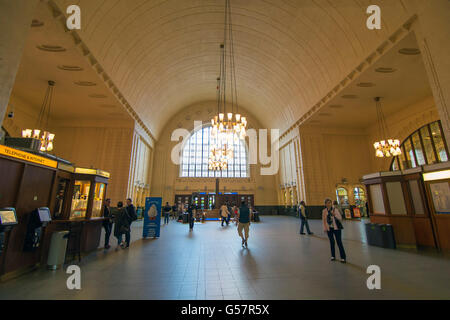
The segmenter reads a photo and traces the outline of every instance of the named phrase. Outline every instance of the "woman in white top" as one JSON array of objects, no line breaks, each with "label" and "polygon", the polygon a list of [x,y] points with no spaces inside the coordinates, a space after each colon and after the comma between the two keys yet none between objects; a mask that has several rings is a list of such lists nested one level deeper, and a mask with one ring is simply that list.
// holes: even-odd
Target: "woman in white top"
[{"label": "woman in white top", "polygon": [[338,209],[332,206],[332,200],[327,198],[325,201],[325,207],[322,212],[322,219],[324,232],[326,232],[330,241],[331,255],[331,261],[335,261],[335,240],[337,242],[342,263],[346,263],[346,254],[343,245],[341,237],[341,230],[343,229],[342,222],[342,217]]}]

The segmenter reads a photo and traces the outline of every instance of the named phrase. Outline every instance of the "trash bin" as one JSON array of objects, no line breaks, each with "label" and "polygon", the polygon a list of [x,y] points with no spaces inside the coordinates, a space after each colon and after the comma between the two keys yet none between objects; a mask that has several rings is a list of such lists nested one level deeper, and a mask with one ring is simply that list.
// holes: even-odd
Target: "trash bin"
[{"label": "trash bin", "polygon": [[367,242],[369,245],[373,245],[373,234],[372,223],[366,223],[365,226],[365,230],[366,234]]},{"label": "trash bin", "polygon": [[383,241],[381,227],[379,224],[367,223],[365,225],[367,240],[369,245],[383,247]]},{"label": "trash bin", "polygon": [[393,229],[392,225],[388,224],[387,224],[380,225],[380,226],[382,238],[382,243],[384,248],[387,248],[396,249],[396,243]]},{"label": "trash bin", "polygon": [[69,231],[59,231],[53,233],[51,239],[50,247],[47,262],[47,268],[53,270],[59,269],[63,263],[64,265],[65,258],[68,239]]}]

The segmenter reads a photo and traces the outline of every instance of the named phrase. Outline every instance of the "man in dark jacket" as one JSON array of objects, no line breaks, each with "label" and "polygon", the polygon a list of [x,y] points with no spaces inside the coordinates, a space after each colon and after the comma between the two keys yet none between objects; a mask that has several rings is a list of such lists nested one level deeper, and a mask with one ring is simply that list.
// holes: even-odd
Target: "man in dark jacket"
[{"label": "man in dark jacket", "polygon": [[112,215],[110,205],[111,200],[109,198],[105,200],[103,215],[105,219],[103,222],[103,226],[105,230],[105,242],[104,246],[105,250],[110,248],[109,242],[113,224],[112,219]]},{"label": "man in dark jacket", "polygon": [[129,197],[126,202],[127,204],[126,211],[128,216],[129,226],[128,232],[125,233],[126,243],[126,248],[128,248],[130,244],[131,236],[130,234],[131,230],[131,225],[133,221],[137,220],[137,218],[136,211],[131,199]]},{"label": "man in dark jacket", "polygon": [[164,216],[164,224],[168,224],[169,222],[169,218],[170,212],[172,209],[172,208],[167,201],[166,204],[163,208]]}]

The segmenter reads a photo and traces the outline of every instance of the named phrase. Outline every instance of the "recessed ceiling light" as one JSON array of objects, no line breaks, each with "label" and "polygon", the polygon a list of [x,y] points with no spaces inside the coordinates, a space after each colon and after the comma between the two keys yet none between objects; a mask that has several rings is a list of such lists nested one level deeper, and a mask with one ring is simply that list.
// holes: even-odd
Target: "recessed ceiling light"
[{"label": "recessed ceiling light", "polygon": [[40,27],[44,25],[44,22],[40,21],[36,19],[33,19],[31,25],[31,27]]},{"label": "recessed ceiling light", "polygon": [[62,52],[67,50],[64,47],[52,45],[40,45],[36,47],[38,48],[38,49],[49,52]]},{"label": "recessed ceiling light", "polygon": [[88,81],[77,81],[73,83],[77,84],[75,85],[84,86],[96,86],[96,83]]},{"label": "recessed ceiling light", "polygon": [[58,68],[65,71],[81,71],[84,69],[80,67],[79,66],[65,65],[64,65],[58,65]]},{"label": "recessed ceiling light", "polygon": [[405,55],[417,55],[421,53],[419,49],[415,48],[403,48],[399,50],[399,53]]},{"label": "recessed ceiling light", "polygon": [[357,86],[360,87],[374,87],[375,85],[374,83],[368,82],[360,82],[362,83],[358,83]]},{"label": "recessed ceiling light", "polygon": [[89,94],[89,97],[94,98],[107,98],[107,96],[102,94]]},{"label": "recessed ceiling light", "polygon": [[336,109],[343,108],[343,105],[338,105],[334,104],[336,105],[329,105],[329,109],[330,108]]},{"label": "recessed ceiling light", "polygon": [[342,98],[347,99],[356,99],[357,97],[356,95],[348,94],[347,95],[343,95]]},{"label": "recessed ceiling light", "polygon": [[392,73],[396,71],[396,69],[388,67],[378,67],[380,68],[376,68],[375,71],[381,73]]}]

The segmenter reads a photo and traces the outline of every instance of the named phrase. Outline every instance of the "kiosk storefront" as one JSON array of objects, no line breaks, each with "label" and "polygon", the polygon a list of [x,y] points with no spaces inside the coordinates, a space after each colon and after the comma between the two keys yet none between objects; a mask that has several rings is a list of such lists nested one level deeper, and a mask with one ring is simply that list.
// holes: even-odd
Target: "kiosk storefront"
[{"label": "kiosk storefront", "polygon": [[[30,152],[0,145],[0,175],[2,179],[0,186],[0,208],[14,208],[16,220],[14,227],[4,228],[1,236],[2,240],[2,251],[0,255],[0,280],[10,278],[31,270],[46,262],[51,234],[54,230],[67,230],[72,231],[73,239],[69,246],[75,247],[80,254],[97,249],[100,240],[103,202],[106,195],[109,173],[94,169],[75,168],[67,161],[39,152]],[[5,213],[3,217],[3,222],[13,217]]]}]

